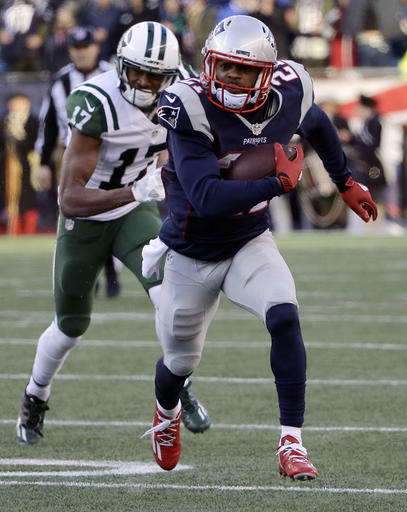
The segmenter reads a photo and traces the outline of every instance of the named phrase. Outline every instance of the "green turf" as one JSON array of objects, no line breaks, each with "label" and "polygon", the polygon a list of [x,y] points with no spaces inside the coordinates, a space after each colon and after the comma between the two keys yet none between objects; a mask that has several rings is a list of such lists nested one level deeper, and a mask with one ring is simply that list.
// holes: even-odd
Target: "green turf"
[{"label": "green turf", "polygon": [[[61,462],[62,466],[38,465],[37,459],[57,461],[118,461],[152,463],[149,441],[140,437],[151,420],[153,405],[153,370],[161,349],[155,339],[151,303],[126,268],[121,273],[123,296],[112,301],[102,297],[95,301],[94,317],[83,344],[73,350],[55,383],[46,420],[46,441],[39,447],[23,447],[14,441],[14,424],[26,380],[32,366],[36,339],[53,318],[51,273],[53,237],[0,238],[0,363],[2,398],[0,405],[0,511],[147,511],[278,511],[399,512],[407,510],[406,462],[407,458],[407,344],[406,340],[407,266],[407,238],[351,237],[325,233],[278,237],[277,242],[294,275],[297,286],[301,319],[308,357],[307,415],[303,437],[312,459],[322,475],[314,484],[300,484],[279,479],[275,450],[278,439],[278,411],[274,387],[270,382],[268,337],[261,323],[224,299],[208,334],[208,342],[192,386],[210,412],[214,426],[205,435],[194,435],[182,429],[183,451],[180,463],[192,467],[185,471],[139,474],[79,475],[84,468]],[[63,421],[103,422],[103,425],[63,426]],[[235,383],[218,379],[236,377],[267,380]],[[132,425],[108,425],[112,422],[140,422]],[[373,489],[387,490],[387,494],[366,492]],[[63,476],[57,473],[70,470],[77,473]],[[137,382],[130,376],[147,376]],[[29,465],[22,465],[23,459],[33,459]],[[211,377],[219,378],[214,382],[205,380]]]}]

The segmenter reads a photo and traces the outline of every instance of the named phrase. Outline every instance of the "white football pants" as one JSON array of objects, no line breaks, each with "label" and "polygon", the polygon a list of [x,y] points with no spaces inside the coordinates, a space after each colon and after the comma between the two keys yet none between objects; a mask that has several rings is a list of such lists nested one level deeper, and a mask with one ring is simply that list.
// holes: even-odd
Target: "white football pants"
[{"label": "white football pants", "polygon": [[159,315],[160,323],[160,335],[164,356],[164,363],[174,375],[182,376],[190,374],[197,366],[200,360],[208,328],[217,310],[221,291],[233,302],[255,315],[264,323],[266,314],[270,307],[284,303],[291,303],[298,306],[294,281],[288,266],[279,252],[271,232],[266,231],[242,247],[233,258],[217,262],[207,262],[190,258],[169,249],[167,255],[161,294]]}]

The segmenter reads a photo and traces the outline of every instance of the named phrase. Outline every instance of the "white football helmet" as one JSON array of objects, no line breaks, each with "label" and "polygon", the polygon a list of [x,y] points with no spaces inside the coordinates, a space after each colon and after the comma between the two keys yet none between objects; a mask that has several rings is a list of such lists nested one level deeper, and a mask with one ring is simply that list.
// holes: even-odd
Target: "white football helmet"
[{"label": "white football helmet", "polygon": [[[241,113],[253,111],[262,106],[266,100],[269,92],[274,66],[277,61],[277,51],[274,37],[269,28],[261,21],[250,16],[242,15],[235,15],[226,18],[218,23],[209,35],[202,50],[203,58],[203,71],[201,75],[201,81],[210,101],[225,110]],[[224,83],[216,78],[216,65],[219,60],[258,67],[259,72],[254,88],[243,88]],[[224,88],[234,88],[238,90],[235,95]]]},{"label": "white football helmet", "polygon": [[[123,97],[129,102],[142,109],[150,109],[157,101],[161,91],[173,83],[178,74],[178,67],[181,61],[178,41],[173,33],[165,26],[157,22],[149,22],[145,21],[134,25],[123,34],[118,44],[116,63],[116,68],[119,80],[118,84]],[[159,90],[155,92],[149,90],[132,88],[128,80],[127,73],[127,67],[132,67],[138,70],[163,76],[164,78]]]}]

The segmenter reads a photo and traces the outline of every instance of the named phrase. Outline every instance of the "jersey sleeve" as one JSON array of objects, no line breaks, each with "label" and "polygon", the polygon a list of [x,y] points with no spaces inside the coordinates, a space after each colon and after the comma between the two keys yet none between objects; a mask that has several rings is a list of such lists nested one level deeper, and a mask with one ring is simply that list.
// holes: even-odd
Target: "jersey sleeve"
[{"label": "jersey sleeve", "polygon": [[66,107],[68,122],[71,128],[77,129],[80,133],[100,139],[101,134],[108,130],[108,124],[104,102],[90,92],[79,88],[73,91],[68,97],[66,103]]},{"label": "jersey sleeve", "polygon": [[[303,65],[291,60],[280,61],[284,69],[284,64],[289,66],[293,70],[300,81],[302,90],[302,95],[300,115],[299,122],[298,126],[300,126],[305,117],[312,106],[314,101],[314,92],[312,79],[305,67]],[[274,72],[273,79],[278,79],[279,74],[282,71],[277,67],[276,71]],[[290,76],[286,72],[281,75],[285,80],[290,80]]]},{"label": "jersey sleeve", "polygon": [[[297,62],[288,60],[279,61],[280,66],[276,70],[272,79],[291,81],[290,73],[287,70],[287,64],[295,73],[296,77],[300,80],[301,96],[299,119],[296,133],[305,138],[313,148],[321,159],[333,182],[338,185],[344,183],[351,174],[346,156],[344,153],[335,128],[327,116],[314,102],[314,95],[312,79],[305,67]],[[299,82],[293,80],[293,84]]]},{"label": "jersey sleeve", "polygon": [[333,182],[338,185],[344,184],[352,172],[348,167],[348,160],[342,148],[336,129],[324,111],[314,103],[307,113],[297,133],[306,139],[317,153],[322,161]]},{"label": "jersey sleeve", "polygon": [[193,79],[189,81],[181,81],[176,83],[164,90],[160,97],[157,111],[159,123],[168,130],[182,133],[194,131],[203,134],[213,143],[214,138],[211,132],[209,122],[199,97],[201,87],[197,81]]},{"label": "jersey sleeve", "polygon": [[267,177],[257,180],[222,180],[220,176],[218,160],[213,152],[210,141],[203,135],[197,132],[185,133],[171,131],[168,135],[168,147],[171,155],[178,179],[188,200],[198,214],[203,217],[210,217],[220,215],[232,215],[251,208],[263,201],[267,201],[282,193],[282,189],[277,177]]}]

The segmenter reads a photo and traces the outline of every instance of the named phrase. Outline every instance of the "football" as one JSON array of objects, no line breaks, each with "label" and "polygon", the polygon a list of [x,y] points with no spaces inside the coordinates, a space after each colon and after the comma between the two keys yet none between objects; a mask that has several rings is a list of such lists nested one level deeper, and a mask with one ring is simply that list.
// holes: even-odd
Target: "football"
[{"label": "football", "polygon": [[[221,170],[221,177],[226,180],[246,180],[250,179],[254,180],[262,178],[266,176],[275,176],[274,144],[262,144],[254,147],[245,152],[231,164],[229,168]],[[286,155],[290,161],[296,157],[297,151],[295,147],[287,145],[282,145]]]}]

